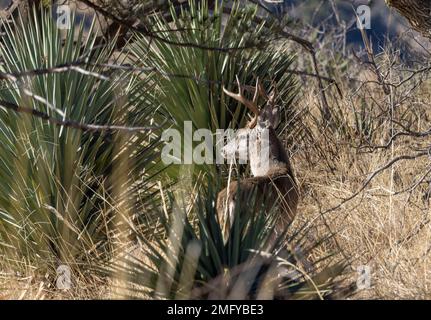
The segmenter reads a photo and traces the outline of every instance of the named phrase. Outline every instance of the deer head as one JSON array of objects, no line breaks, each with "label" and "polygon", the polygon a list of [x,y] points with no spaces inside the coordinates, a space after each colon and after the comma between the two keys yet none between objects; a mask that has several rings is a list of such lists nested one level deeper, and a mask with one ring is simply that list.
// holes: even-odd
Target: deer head
[{"label": "deer head", "polygon": [[[243,155],[248,155],[253,176],[266,176],[269,169],[280,162],[288,162],[287,157],[277,137],[274,129],[278,126],[279,120],[279,112],[278,108],[275,104],[276,92],[275,87],[268,96],[258,78],[254,90],[254,96],[252,101],[248,100],[244,95],[244,90],[250,88],[241,85],[237,77],[237,81],[239,92],[235,94],[223,88],[225,94],[245,105],[253,114],[252,120],[243,128],[239,129],[233,139],[226,144],[222,149],[222,156],[228,159],[243,159]],[[258,105],[258,100],[261,95],[266,101],[265,105],[261,109]]]}]

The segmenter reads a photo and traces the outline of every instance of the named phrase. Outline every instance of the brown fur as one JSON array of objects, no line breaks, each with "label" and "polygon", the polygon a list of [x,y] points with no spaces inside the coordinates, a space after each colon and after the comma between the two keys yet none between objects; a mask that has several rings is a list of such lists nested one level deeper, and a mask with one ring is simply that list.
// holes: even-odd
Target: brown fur
[{"label": "brown fur", "polygon": [[[278,229],[282,230],[293,220],[296,214],[297,207],[299,200],[299,193],[297,184],[294,177],[292,168],[289,162],[283,163],[276,167],[271,169],[267,176],[257,177],[252,177],[239,181],[233,181],[229,187],[219,192],[217,200],[217,212],[219,221],[222,227],[226,239],[232,222],[229,219],[229,207],[232,203],[235,204],[239,202],[242,204],[248,200],[247,196],[257,188],[257,195],[256,204],[264,203],[266,210],[269,210],[277,203],[279,207],[279,218]],[[241,194],[238,198],[238,189]],[[237,184],[240,183],[239,190]]]},{"label": "brown fur", "polygon": [[[223,231],[224,242],[228,239],[230,229],[233,223],[236,204],[246,205],[250,198],[251,193],[256,190],[257,196],[254,206],[264,206],[266,213],[278,204],[279,214],[277,229],[282,229],[295,218],[299,197],[298,187],[295,180],[294,173],[287,154],[274,129],[277,125],[279,116],[275,103],[276,89],[268,96],[257,78],[253,101],[247,100],[243,94],[243,87],[237,78],[239,93],[235,94],[223,88],[224,93],[245,105],[255,116],[252,121],[247,125],[239,136],[244,138],[243,133],[247,134],[249,144],[253,144],[248,151],[253,150],[249,153],[250,167],[254,177],[232,182],[229,187],[219,192],[217,200],[217,215]],[[268,166],[262,165],[261,155],[258,150],[262,150],[263,143],[269,143],[269,153]],[[266,105],[261,111],[257,104],[259,93],[267,100]],[[238,145],[234,144],[226,152],[232,155]],[[261,134],[263,130],[269,130],[269,138],[262,138]],[[260,208],[253,208],[255,212],[260,212]],[[254,133],[250,139],[250,132]]]}]

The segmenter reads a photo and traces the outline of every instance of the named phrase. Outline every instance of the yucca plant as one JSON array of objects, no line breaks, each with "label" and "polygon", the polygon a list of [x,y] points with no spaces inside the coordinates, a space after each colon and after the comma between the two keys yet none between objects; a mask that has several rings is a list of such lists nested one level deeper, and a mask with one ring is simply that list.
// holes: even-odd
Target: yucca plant
[{"label": "yucca plant", "polygon": [[[188,9],[177,12],[172,6],[168,21],[159,15],[148,18],[147,24],[152,32],[173,43],[185,43],[190,45],[179,46],[171,44],[139,34],[135,35],[129,47],[131,57],[137,66],[157,71],[142,77],[143,85],[136,84],[134,95],[146,101],[148,95],[156,95],[161,108],[172,118],[173,127],[183,134],[184,122],[191,121],[194,130],[203,128],[212,130],[242,127],[248,119],[246,108],[223,94],[223,86],[232,91],[236,90],[236,76],[242,84],[254,85],[258,76],[267,90],[273,84],[279,89],[277,102],[281,107],[284,117],[279,131],[289,128],[292,133],[298,120],[293,104],[298,88],[294,77],[289,71],[295,55],[282,49],[282,43],[270,42],[276,37],[276,33],[272,32],[270,23],[254,21],[257,11],[256,5],[241,5],[238,1],[229,6],[216,1],[214,9],[210,9],[207,1],[199,1],[189,0]],[[215,166],[198,166],[212,175],[215,171]],[[154,91],[148,91],[145,85],[149,78],[155,85]],[[222,49],[243,48],[236,50],[224,50]]]},{"label": "yucca plant", "polygon": [[[210,186],[219,184],[209,180],[207,191],[199,191],[193,195],[193,202],[183,206],[171,196],[171,210],[168,215],[161,208],[159,212],[166,237],[155,237],[151,241],[138,235],[140,246],[130,254],[126,254],[101,269],[103,274],[111,274],[117,280],[116,284],[123,298],[190,299],[310,299],[327,298],[338,293],[342,296],[340,282],[347,264],[338,255],[330,255],[315,262],[307,261],[310,255],[329,239],[322,239],[310,245],[306,243],[304,235],[311,231],[304,226],[295,230],[291,227],[274,237],[277,211],[276,206],[266,215],[264,211],[264,203],[260,207],[256,202],[256,192],[250,194],[248,201],[236,207],[236,216],[227,242],[223,243],[221,227],[216,217],[215,199],[216,191]],[[257,208],[254,212],[251,208]]]},{"label": "yucca plant", "polygon": [[[190,192],[193,188],[179,183],[174,201],[173,197],[162,207],[155,207],[163,227],[150,239],[137,233],[139,248],[105,266],[101,273],[111,273],[118,282],[121,296],[132,297],[175,298],[292,298],[324,298],[333,293],[337,277],[344,271],[345,264],[323,259],[304,270],[302,258],[298,259],[296,247],[303,247],[302,256],[309,256],[325,239],[306,245],[304,235],[311,231],[305,229],[295,232],[288,230],[269,246],[275,227],[274,211],[266,216],[263,209],[251,213],[256,194],[251,194],[246,207],[237,206],[242,219],[236,219],[227,244],[223,243],[221,229],[216,217],[215,208],[217,189],[213,187],[224,183],[210,179],[197,182],[197,196]],[[285,113],[284,123],[279,129],[293,129],[297,120],[292,103],[297,91],[295,79],[288,70],[294,56],[276,47],[268,46],[264,52],[258,46],[263,37],[271,38],[270,26],[253,23],[256,7],[241,8],[235,3],[223,23],[224,6],[218,3],[212,12],[205,1],[198,3],[189,1],[190,10],[177,13],[172,9],[169,24],[159,16],[155,16],[147,25],[156,33],[171,42],[194,44],[200,48],[190,45],[178,46],[137,34],[129,47],[133,63],[153,73],[143,75],[137,79],[132,95],[137,100],[147,101],[155,96],[161,107],[172,121],[173,127],[182,132],[184,121],[191,121],[194,129],[207,128],[213,131],[220,128],[238,128],[246,122],[245,109],[222,94],[222,86],[232,89],[236,75],[244,84],[254,84],[257,77],[264,80],[265,88],[275,84],[279,91],[278,101]],[[227,52],[215,49],[250,46],[250,49]],[[154,83],[154,90],[146,90],[147,81]],[[213,165],[205,172],[215,173]]]},{"label": "yucca plant", "polygon": [[[42,269],[56,267],[60,264],[78,265],[88,258],[111,252],[115,217],[118,210],[117,203],[124,203],[121,209],[135,208],[137,200],[141,200],[151,188],[146,177],[157,174],[156,170],[152,171],[157,155],[157,135],[149,131],[131,135],[113,131],[93,132],[57,125],[46,120],[0,108],[0,238],[1,250],[11,257],[15,255],[26,258]],[[96,45],[97,31],[94,23],[87,29],[72,18],[73,29],[60,31],[48,10],[34,8],[27,22],[17,21],[5,26],[5,34],[0,40],[0,54],[4,60],[0,68],[5,72],[17,72],[50,68],[60,65],[67,65],[78,61],[89,63],[83,67],[59,73],[50,73],[23,77],[9,83],[7,88],[0,91],[0,100],[46,113],[54,118],[82,123],[103,125],[144,126],[149,125],[152,111],[146,108],[139,108],[127,99],[130,75],[106,70],[101,64],[114,61],[112,44]],[[99,76],[104,73],[110,78]]]}]

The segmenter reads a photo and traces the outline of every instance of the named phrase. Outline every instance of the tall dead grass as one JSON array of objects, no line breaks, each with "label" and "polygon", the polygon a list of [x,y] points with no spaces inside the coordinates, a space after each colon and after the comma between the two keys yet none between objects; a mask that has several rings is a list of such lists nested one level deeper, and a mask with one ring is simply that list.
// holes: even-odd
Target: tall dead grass
[{"label": "tall dead grass", "polygon": [[[344,72],[334,67],[331,71],[343,93],[342,98],[334,90],[328,89],[328,99],[334,113],[338,115],[336,128],[325,128],[315,119],[319,117],[319,101],[316,88],[311,90],[308,82],[307,89],[298,103],[306,115],[303,120],[305,130],[304,139],[293,148],[294,164],[302,186],[303,196],[298,212],[299,220],[315,220],[316,234],[328,227],[335,236],[334,247],[327,250],[341,249],[346,257],[351,258],[353,270],[362,265],[371,267],[371,288],[357,292],[354,298],[401,299],[431,299],[430,258],[431,245],[430,210],[431,179],[429,175],[430,157],[424,156],[417,159],[397,161],[374,177],[363,191],[359,192],[371,174],[392,160],[405,155],[414,155],[417,150],[428,150],[431,144],[430,136],[416,137],[409,135],[400,137],[389,143],[393,135],[408,130],[416,132],[428,132],[431,114],[429,106],[431,102],[429,71],[417,72],[411,70],[422,70],[428,64],[425,59],[417,65],[408,66],[400,58],[400,52],[390,49],[375,56],[377,67],[390,89],[388,94],[384,92],[383,83],[379,83],[375,72],[367,63],[361,64],[352,55]],[[358,193],[350,201],[345,200]]]}]

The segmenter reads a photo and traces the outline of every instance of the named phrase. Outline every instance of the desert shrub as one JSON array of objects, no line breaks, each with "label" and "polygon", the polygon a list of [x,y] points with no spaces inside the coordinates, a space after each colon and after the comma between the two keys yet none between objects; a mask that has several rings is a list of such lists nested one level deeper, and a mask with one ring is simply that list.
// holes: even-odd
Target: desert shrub
[{"label": "desert shrub", "polygon": [[[36,259],[42,267],[55,267],[59,264],[81,264],[88,258],[110,251],[109,237],[112,230],[115,203],[126,197],[134,204],[137,197],[137,186],[144,186],[143,169],[147,169],[146,175],[151,172],[155,151],[152,132],[145,132],[134,135],[122,135],[110,130],[96,132],[61,126],[41,118],[3,108],[0,111],[0,124],[2,151],[0,157],[0,229],[1,249],[12,255],[25,256],[31,261]],[[18,73],[30,70],[47,69],[79,62],[87,64],[85,68],[76,67],[68,71],[22,76],[0,92],[0,100],[17,106],[29,108],[57,119],[89,124],[110,125],[143,125],[149,123],[149,111],[143,108],[135,112],[131,122],[124,74],[112,72],[107,76],[102,76],[106,69],[99,65],[113,58],[113,44],[98,45],[99,38],[94,22],[87,31],[83,23],[63,33],[56,26],[56,22],[47,11],[35,9],[27,22],[17,21],[6,26],[5,33],[0,42],[0,53],[4,60],[1,68],[6,72]],[[115,194],[112,179],[114,170],[122,170],[123,182],[131,186],[135,183],[135,189],[121,190]]]}]

